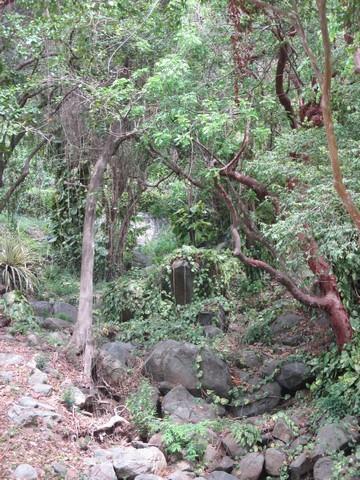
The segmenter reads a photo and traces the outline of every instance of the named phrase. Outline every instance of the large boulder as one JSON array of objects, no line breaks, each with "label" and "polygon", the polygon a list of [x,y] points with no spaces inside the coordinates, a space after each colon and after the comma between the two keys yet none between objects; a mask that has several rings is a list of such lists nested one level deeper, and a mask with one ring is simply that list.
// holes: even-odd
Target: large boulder
[{"label": "large boulder", "polygon": [[59,316],[60,315],[64,317],[68,320],[74,322],[76,322],[78,313],[78,309],[74,306],[70,304],[63,302],[55,302],[53,305],[53,312],[55,316]]},{"label": "large boulder", "polygon": [[314,480],[332,480],[333,460],[329,457],[324,457],[317,460],[314,466],[313,474],[314,478]]},{"label": "large boulder", "polygon": [[360,437],[359,430],[359,426],[355,417],[345,417],[341,422],[337,423],[327,424],[321,427],[316,437],[316,448],[319,453],[334,453],[347,447],[350,443],[358,441]]},{"label": "large boulder", "polygon": [[264,456],[260,453],[249,453],[244,457],[243,457],[239,463],[239,480],[258,480],[262,474],[264,463]]},{"label": "large boulder", "polygon": [[90,468],[89,475],[89,480],[117,480],[117,477],[112,463],[110,462],[106,462],[98,465],[94,465]]},{"label": "large boulder", "polygon": [[162,407],[164,413],[170,415],[170,418],[176,423],[198,423],[204,420],[212,420],[216,419],[219,413],[217,408],[212,405],[208,404],[205,400],[193,397],[183,386],[179,385],[166,394],[163,400]]},{"label": "large boulder", "polygon": [[273,335],[281,334],[285,331],[290,331],[294,329],[303,319],[303,317],[296,313],[292,312],[288,312],[279,316],[272,324],[270,328]]},{"label": "large boulder", "polygon": [[[190,343],[171,340],[165,340],[157,344],[146,360],[144,367],[145,373],[155,381],[159,383],[160,389],[165,390],[169,390],[177,385],[181,385],[191,392],[198,392],[200,388],[211,390],[221,396],[227,396],[231,386],[231,378],[226,364],[208,348],[200,348]],[[201,377],[198,377],[199,370],[201,370]]]},{"label": "large boulder", "polygon": [[238,417],[247,417],[260,415],[273,410],[281,401],[281,387],[276,381],[271,383],[268,383],[262,386],[256,391],[245,396],[241,404],[232,408],[232,413]]},{"label": "large boulder", "polygon": [[208,480],[238,480],[238,477],[235,476],[230,474],[223,471],[212,471],[207,477]]},{"label": "large boulder", "polygon": [[268,475],[277,477],[280,476],[282,468],[286,463],[286,454],[283,452],[275,448],[268,448],[265,453],[265,470]]},{"label": "large boulder", "polygon": [[68,321],[61,319],[53,317],[49,317],[45,318],[41,317],[36,317],[36,320],[40,327],[46,330],[52,331],[71,330],[73,329],[73,324]]},{"label": "large boulder", "polygon": [[134,352],[135,348],[132,344],[121,342],[109,342],[104,344],[100,350],[97,357],[96,366],[98,374],[108,382],[114,384],[118,384],[124,377],[128,368],[131,368],[134,364]]},{"label": "large boulder", "polygon": [[51,302],[45,301],[31,301],[30,304],[33,310],[35,315],[42,316],[44,317],[53,314],[53,305]]},{"label": "large boulder", "polygon": [[157,447],[152,447],[137,449],[133,447],[126,447],[119,449],[120,451],[114,455],[113,463],[116,474],[118,478],[126,478],[130,480],[136,477],[137,475],[150,473],[155,474],[159,473],[167,467],[167,462],[162,452]]},{"label": "large boulder", "polygon": [[275,377],[277,382],[287,391],[294,392],[304,387],[307,382],[311,380],[311,370],[305,363],[296,361],[294,362],[289,362],[282,365],[281,369],[279,374]]}]

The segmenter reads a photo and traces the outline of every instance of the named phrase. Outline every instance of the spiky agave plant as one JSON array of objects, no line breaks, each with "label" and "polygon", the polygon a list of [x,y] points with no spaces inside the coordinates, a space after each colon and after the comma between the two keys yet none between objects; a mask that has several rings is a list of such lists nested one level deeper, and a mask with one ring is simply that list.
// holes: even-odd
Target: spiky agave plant
[{"label": "spiky agave plant", "polygon": [[11,237],[5,237],[0,242],[0,282],[3,284],[7,291],[14,290],[18,290],[25,293],[34,291],[37,283],[36,268],[38,261],[36,254],[30,250],[27,246],[22,243],[20,239]]}]

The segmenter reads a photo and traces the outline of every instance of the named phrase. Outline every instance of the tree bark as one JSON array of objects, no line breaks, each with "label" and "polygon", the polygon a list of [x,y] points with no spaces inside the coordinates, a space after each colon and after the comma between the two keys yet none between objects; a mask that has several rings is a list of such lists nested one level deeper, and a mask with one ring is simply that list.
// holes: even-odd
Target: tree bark
[{"label": "tree bark", "polygon": [[321,85],[322,97],[321,104],[328,145],[328,149],[333,173],[334,186],[345,208],[359,231],[360,231],[360,212],[354,203],[350,194],[344,184],[338,152],[332,117],[331,104],[331,80],[332,76],[331,53],[331,49],[326,12],[326,0],[317,0],[324,51],[324,72]]},{"label": "tree bark", "polygon": [[294,110],[290,99],[284,90],[284,72],[288,57],[289,44],[285,40],[281,45],[279,51],[278,61],[276,71],[275,84],[276,94],[281,104],[284,108],[288,117],[290,124],[291,128],[294,129],[298,128],[298,124]]},{"label": "tree bark", "polygon": [[80,287],[80,291],[78,315],[71,340],[68,346],[68,350],[73,349],[77,355],[83,354],[83,364],[85,379],[91,383],[92,361],[94,349],[93,342],[92,331],[93,289],[94,253],[95,224],[96,216],[97,194],[102,184],[105,168],[121,143],[127,139],[135,135],[135,131],[122,134],[120,122],[112,126],[105,142],[101,153],[96,162],[91,176],[86,199],[83,233]]}]

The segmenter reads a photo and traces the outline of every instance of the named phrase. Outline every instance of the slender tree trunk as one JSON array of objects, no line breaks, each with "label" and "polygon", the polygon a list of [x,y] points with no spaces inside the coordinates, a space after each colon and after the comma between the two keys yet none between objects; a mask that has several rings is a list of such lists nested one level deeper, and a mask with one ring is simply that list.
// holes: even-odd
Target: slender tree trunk
[{"label": "slender tree trunk", "polygon": [[324,72],[321,85],[322,95],[321,103],[325,128],[327,137],[329,155],[333,172],[334,186],[345,208],[360,232],[360,211],[354,203],[350,194],[344,184],[342,175],[340,162],[338,154],[338,150],[332,117],[331,104],[331,80],[332,76],[331,53],[331,49],[326,12],[326,0],[317,0],[323,43],[325,60],[324,65]]},{"label": "slender tree trunk", "polygon": [[83,233],[79,304],[78,315],[71,340],[68,347],[68,350],[72,349],[78,355],[84,353],[83,363],[85,378],[91,383],[92,360],[94,351],[92,332],[93,288],[94,254],[95,225],[96,215],[97,195],[102,183],[105,169],[112,156],[114,155],[121,142],[134,135],[134,131],[121,135],[121,123],[113,125],[104,145],[103,149],[96,162],[91,176],[86,199]]}]

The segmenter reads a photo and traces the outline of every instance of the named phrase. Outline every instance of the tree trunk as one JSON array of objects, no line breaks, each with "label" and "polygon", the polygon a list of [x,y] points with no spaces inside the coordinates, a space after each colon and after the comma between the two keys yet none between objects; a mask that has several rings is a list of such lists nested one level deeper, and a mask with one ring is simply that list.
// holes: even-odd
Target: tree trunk
[{"label": "tree trunk", "polygon": [[321,104],[322,110],[328,145],[329,155],[333,173],[334,186],[345,208],[360,232],[360,211],[354,203],[351,196],[346,187],[343,181],[340,162],[338,154],[338,150],[332,117],[331,104],[331,80],[332,76],[331,53],[331,47],[328,29],[326,10],[326,0],[317,0],[324,51],[325,62],[324,63],[324,72],[321,84],[321,89],[322,97]]},{"label": "tree trunk", "polygon": [[121,142],[134,135],[136,132],[131,132],[121,135],[121,123],[113,125],[104,145],[103,149],[95,164],[90,180],[86,200],[83,233],[79,304],[78,315],[71,340],[68,346],[68,350],[74,349],[77,355],[84,353],[83,362],[84,372],[86,380],[91,382],[92,361],[94,349],[92,334],[93,287],[94,255],[95,224],[96,216],[97,194],[102,184],[105,168],[119,146]]}]

